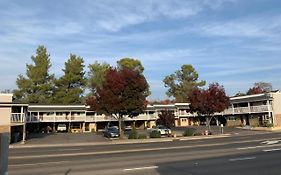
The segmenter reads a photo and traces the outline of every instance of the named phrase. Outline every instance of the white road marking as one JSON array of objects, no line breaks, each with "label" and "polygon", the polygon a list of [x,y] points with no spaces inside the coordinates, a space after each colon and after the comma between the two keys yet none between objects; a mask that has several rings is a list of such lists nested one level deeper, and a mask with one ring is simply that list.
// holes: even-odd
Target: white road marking
[{"label": "white road marking", "polygon": [[47,162],[37,163],[23,164],[19,164],[9,165],[10,167],[14,167],[29,166],[33,166],[42,165],[49,164],[47,165],[52,164],[57,164],[71,162],[69,161],[57,161],[55,162]]},{"label": "white road marking", "polygon": [[271,149],[263,150],[263,152],[267,152],[280,151],[281,149],[281,148],[277,148],[275,149]]},{"label": "white road marking", "polygon": [[270,140],[262,142],[262,144],[267,144],[268,145],[275,144],[279,143],[280,140]]},{"label": "white road marking", "polygon": [[159,167],[157,166],[150,166],[148,167],[141,167],[135,168],[123,169],[123,171],[128,171],[141,170],[152,169],[156,169]]},{"label": "white road marking", "polygon": [[74,149],[59,149],[59,151],[69,151],[82,150],[77,148],[75,148],[77,149],[72,148]]},{"label": "white road marking", "polygon": [[281,146],[281,144],[273,144],[269,145],[263,145],[255,146],[245,147],[235,148],[238,150],[245,150],[250,149],[263,148],[272,147]]},{"label": "white road marking", "polygon": [[242,158],[237,158],[229,159],[229,161],[238,161],[249,160],[256,159],[256,157],[240,157]]}]

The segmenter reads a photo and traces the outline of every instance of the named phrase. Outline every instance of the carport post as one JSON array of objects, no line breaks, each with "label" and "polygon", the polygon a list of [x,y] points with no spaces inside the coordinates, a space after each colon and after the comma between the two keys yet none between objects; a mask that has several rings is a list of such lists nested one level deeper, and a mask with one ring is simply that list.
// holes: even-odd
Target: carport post
[{"label": "carport post", "polygon": [[221,134],[223,134],[223,124],[220,125],[221,129]]}]

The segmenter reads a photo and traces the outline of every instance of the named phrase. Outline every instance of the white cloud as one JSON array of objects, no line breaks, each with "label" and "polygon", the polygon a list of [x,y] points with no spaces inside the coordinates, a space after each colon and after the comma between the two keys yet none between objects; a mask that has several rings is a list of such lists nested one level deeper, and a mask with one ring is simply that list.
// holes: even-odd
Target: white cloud
[{"label": "white cloud", "polygon": [[214,77],[219,76],[223,76],[236,75],[248,73],[254,73],[263,71],[280,70],[281,68],[281,64],[273,64],[271,65],[267,65],[269,66],[263,65],[256,66],[254,65],[250,65],[252,66],[242,68],[237,65],[238,66],[232,66],[234,67],[233,69],[229,69],[221,71],[216,71],[208,73],[206,73],[206,76],[210,76]]},{"label": "white cloud", "polygon": [[[200,1],[192,0],[188,1],[176,0],[170,0],[160,1],[156,0],[152,1],[149,0],[145,1],[140,1],[137,3],[132,3],[132,1],[118,1],[118,3],[110,1],[103,4],[95,5],[97,4],[92,4],[93,6],[90,5],[89,8],[95,7],[96,12],[101,16],[96,18],[98,26],[104,29],[112,32],[116,32],[126,27],[147,22],[155,21],[161,18],[167,18],[174,19],[187,18],[196,15],[202,11],[206,8],[210,8],[215,9],[221,6],[225,2],[234,2],[229,0],[208,0]],[[94,11],[93,13],[94,17],[95,15]]]},{"label": "white cloud", "polygon": [[202,35],[210,36],[233,37],[244,37],[272,39],[272,38],[276,37],[280,38],[281,17],[279,16],[250,16],[250,17],[235,19],[237,20],[233,20],[222,22],[223,21],[217,22],[210,22],[205,24],[201,24],[201,26],[197,26],[193,29],[191,29],[195,32],[199,32]]}]

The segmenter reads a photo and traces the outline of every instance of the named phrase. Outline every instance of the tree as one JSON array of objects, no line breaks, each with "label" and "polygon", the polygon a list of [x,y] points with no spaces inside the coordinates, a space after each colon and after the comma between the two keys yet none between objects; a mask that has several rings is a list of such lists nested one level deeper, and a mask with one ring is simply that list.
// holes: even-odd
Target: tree
[{"label": "tree", "polygon": [[246,95],[246,94],[239,91],[239,92],[234,95],[235,97],[242,96]]},{"label": "tree", "polygon": [[183,102],[186,100],[188,100],[186,95],[194,89],[198,87],[201,87],[205,85],[207,83],[204,81],[199,81],[198,78],[199,77],[197,72],[195,70],[192,65],[182,65],[181,70],[176,71],[175,73],[165,77],[165,79],[163,81],[165,85],[165,87],[168,87],[168,91],[166,93],[169,97],[173,96],[177,102]]},{"label": "tree", "polygon": [[[224,88],[217,83],[214,83],[209,85],[208,89],[201,89],[197,88],[192,91],[192,92],[188,94],[188,97],[190,101],[190,110],[192,113],[196,113],[199,115],[207,116],[208,117],[212,116],[216,112],[221,112],[228,108],[230,103],[229,97],[226,94]],[[207,122],[208,127],[209,126],[209,122]]]},{"label": "tree", "polygon": [[97,92],[96,91],[97,88],[102,86],[103,82],[105,81],[105,77],[107,73],[110,68],[110,65],[104,62],[105,63],[98,63],[97,61],[94,63],[89,65],[89,69],[90,69],[88,73],[88,86],[90,89],[91,93]]},{"label": "tree", "polygon": [[265,82],[256,82],[255,84],[254,82],[254,87],[259,87],[265,92],[269,92],[273,90],[272,85],[271,83]]},{"label": "tree", "polygon": [[[117,68],[120,70],[125,69],[125,68],[130,70],[135,71],[141,74],[143,74],[144,68],[142,64],[138,59],[130,58],[123,58],[118,61],[117,62]],[[148,97],[151,93],[149,89],[149,85],[148,84],[147,92],[146,92]]]},{"label": "tree", "polygon": [[27,78],[22,75],[19,75],[16,82],[18,89],[14,91],[15,98],[22,101],[23,102],[30,103],[34,103],[47,104],[51,102],[53,93],[54,81],[54,74],[50,75],[49,72],[50,66],[51,68],[50,56],[47,52],[47,49],[43,46],[41,45],[37,48],[36,55],[31,57],[31,58],[34,63],[35,64],[27,64],[26,66],[27,70],[26,72]]},{"label": "tree", "polygon": [[156,122],[157,124],[166,126],[166,127],[170,128],[174,126],[175,122],[175,116],[173,112],[172,111],[164,110],[159,114],[159,117]]},{"label": "tree", "polygon": [[265,93],[269,92],[273,90],[272,85],[271,83],[263,82],[258,82],[253,84],[255,85],[251,88],[249,88],[246,94],[249,95],[258,94]]},{"label": "tree", "polygon": [[175,101],[168,99],[163,100],[158,101],[156,100],[147,102],[150,104],[165,104],[163,105],[171,104],[175,103]]},{"label": "tree", "polygon": [[83,76],[85,75],[84,68],[85,67],[83,58],[80,57],[70,53],[70,57],[66,63],[65,61],[65,68],[63,69],[64,75],[57,80],[56,83],[56,87],[54,99],[54,103],[63,104],[81,104],[82,102],[82,94],[84,90],[86,83],[86,78]]},{"label": "tree", "polygon": [[87,98],[86,103],[90,105],[91,109],[104,114],[114,116],[118,120],[120,137],[124,136],[123,135],[121,124],[125,115],[132,117],[136,116],[144,111],[146,107],[146,100],[147,94],[148,84],[144,76],[138,72],[126,68],[122,69],[116,69],[110,68],[106,75],[105,80],[101,86],[97,88],[95,93],[91,96]]},{"label": "tree", "polygon": [[128,58],[122,58],[124,59],[119,59],[121,60],[117,61],[118,68],[121,69],[126,68],[130,69],[134,71],[138,71],[139,73],[143,73],[144,69],[144,68],[141,63],[138,59]]},{"label": "tree", "polygon": [[248,92],[247,90],[247,95],[260,94],[266,92],[260,87],[256,86],[255,87],[249,88]]}]

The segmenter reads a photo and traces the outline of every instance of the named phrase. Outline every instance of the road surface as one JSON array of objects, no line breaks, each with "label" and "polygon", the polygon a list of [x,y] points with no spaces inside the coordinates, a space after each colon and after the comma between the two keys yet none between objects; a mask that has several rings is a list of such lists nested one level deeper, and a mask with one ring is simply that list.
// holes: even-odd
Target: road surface
[{"label": "road surface", "polygon": [[234,136],[222,138],[195,140],[153,143],[131,144],[103,145],[91,146],[81,146],[26,148],[20,148],[10,149],[9,160],[9,175],[33,175],[41,174],[64,175],[82,175],[86,174],[105,175],[127,175],[131,174],[136,175],[182,175],[219,174],[237,174],[241,175],[245,174],[250,175],[277,174],[281,174],[281,133],[268,133],[263,134],[240,136]]}]

